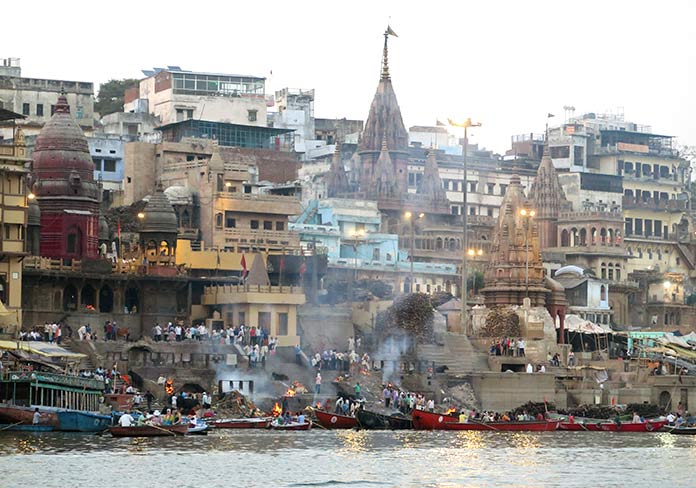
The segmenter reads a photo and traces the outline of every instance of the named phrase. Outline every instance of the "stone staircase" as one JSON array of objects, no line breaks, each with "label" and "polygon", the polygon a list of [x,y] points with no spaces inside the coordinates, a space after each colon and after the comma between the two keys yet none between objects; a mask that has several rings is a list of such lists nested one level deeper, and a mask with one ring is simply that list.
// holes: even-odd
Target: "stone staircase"
[{"label": "stone staircase", "polygon": [[92,358],[93,355],[97,355],[96,351],[91,344],[85,341],[80,341],[77,339],[69,339],[62,341],[61,346],[62,347],[70,352],[86,354],[86,357],[82,358],[78,366],[80,370],[88,370],[92,371],[96,368]]},{"label": "stone staircase", "polygon": [[418,345],[418,352],[419,359],[435,363],[436,367],[445,365],[449,368],[447,374],[462,374],[474,372],[489,371],[488,359],[486,354],[478,351],[474,348],[466,336],[446,332],[443,336],[444,345]]}]

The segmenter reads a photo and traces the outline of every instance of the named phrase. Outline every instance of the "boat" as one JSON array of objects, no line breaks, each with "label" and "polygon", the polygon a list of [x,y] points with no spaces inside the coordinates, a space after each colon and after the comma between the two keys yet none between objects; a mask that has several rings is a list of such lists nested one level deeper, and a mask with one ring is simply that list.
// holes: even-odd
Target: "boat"
[{"label": "boat", "polygon": [[[77,416],[85,415],[93,422],[98,419],[91,415],[99,415],[99,406],[105,387],[104,381],[94,379],[40,371],[10,371],[0,376],[0,423],[31,425],[35,411],[38,407],[40,415],[39,425],[49,425],[55,430],[63,430],[58,413],[71,413]],[[66,416],[66,430],[81,430],[75,428],[77,421],[68,421]],[[94,430],[104,430],[104,426]]]},{"label": "boat", "polygon": [[31,425],[13,424],[0,424],[0,432],[5,430],[10,431],[15,431],[38,432],[49,432],[54,430],[53,426],[47,425],[37,425],[29,424]]},{"label": "boat", "polygon": [[101,432],[112,425],[112,417],[107,415],[103,415],[91,412],[70,410],[58,410],[56,414],[58,418],[59,426],[57,430],[64,431],[87,432]]},{"label": "boat", "polygon": [[327,429],[350,429],[358,427],[358,421],[356,417],[354,417],[336,414],[319,410],[315,410],[315,415],[316,413],[318,423],[323,427]]},{"label": "boat", "polygon": [[459,418],[450,415],[430,412],[415,409],[412,413],[414,429],[419,430],[465,430],[488,431],[527,431],[531,432],[554,431],[558,428],[559,421],[520,421],[498,422],[481,422],[477,421],[459,422]]},{"label": "boat", "polygon": [[560,422],[559,426],[559,430],[572,431],[597,431],[601,430],[599,425],[607,421],[601,420],[594,422]]},{"label": "boat", "polygon": [[696,427],[683,427],[671,426],[667,426],[662,429],[672,434],[679,435],[696,435]]},{"label": "boat", "polygon": [[647,420],[649,421],[639,423],[623,422],[619,423],[611,422],[606,422],[598,424],[601,431],[620,432],[657,432],[667,425],[667,420]]},{"label": "boat", "polygon": [[263,429],[268,428],[272,420],[269,416],[265,418],[251,418],[229,419],[221,419],[210,421],[208,423],[209,427],[215,429]]},{"label": "boat", "polygon": [[387,415],[361,409],[356,411],[356,416],[359,427],[370,430],[375,429],[380,429],[385,430],[389,429],[394,430],[407,430],[413,428],[412,420],[402,414]]},{"label": "boat", "polygon": [[187,435],[207,435],[208,425],[204,422],[199,422],[195,424],[189,424]]},{"label": "boat", "polygon": [[301,431],[310,430],[312,425],[312,421],[306,421],[302,423],[296,422],[292,422],[284,424],[278,424],[274,422],[270,423],[270,428],[274,430],[291,431]]},{"label": "boat", "polygon": [[113,437],[161,437],[183,435],[187,434],[189,429],[189,424],[178,424],[176,425],[162,425],[158,426],[152,425],[132,426],[128,427],[114,426],[108,429]]}]

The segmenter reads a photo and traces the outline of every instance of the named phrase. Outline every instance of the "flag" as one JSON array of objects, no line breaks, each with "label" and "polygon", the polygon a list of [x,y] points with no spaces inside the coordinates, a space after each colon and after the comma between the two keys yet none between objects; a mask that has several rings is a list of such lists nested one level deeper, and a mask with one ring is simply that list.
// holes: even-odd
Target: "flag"
[{"label": "flag", "polygon": [[547,113],[547,118],[551,118],[556,116],[555,115],[550,113]]},{"label": "flag", "polygon": [[245,258],[245,255],[243,254],[240,262],[242,269],[242,278],[246,277],[247,273],[247,266]]},{"label": "flag", "polygon": [[389,35],[396,37],[398,37],[398,35],[392,30],[390,26],[388,26],[387,29],[386,34]]}]

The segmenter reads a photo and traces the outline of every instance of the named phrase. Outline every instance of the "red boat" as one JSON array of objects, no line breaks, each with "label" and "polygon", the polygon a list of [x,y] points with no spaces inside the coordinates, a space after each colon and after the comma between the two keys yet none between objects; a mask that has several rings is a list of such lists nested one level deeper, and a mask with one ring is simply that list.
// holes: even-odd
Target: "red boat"
[{"label": "red boat", "polygon": [[327,429],[350,429],[358,427],[358,422],[356,418],[327,412],[316,409],[315,413],[319,424]]},{"label": "red boat", "polygon": [[[0,423],[15,424],[20,423],[26,425],[32,425],[33,421],[33,417],[36,407],[25,407],[13,405],[0,404]],[[41,416],[39,421],[39,425],[44,425],[56,428],[60,426],[57,414],[55,411],[50,411],[45,408],[39,407]]]},{"label": "red boat", "polygon": [[303,423],[293,422],[285,424],[277,424],[272,422],[270,425],[271,429],[275,430],[294,431],[303,431],[311,429],[312,421],[306,421]]},{"label": "red boat", "polygon": [[240,419],[220,419],[207,422],[210,428],[219,429],[263,429],[268,428],[273,418],[242,418]]},{"label": "red boat", "polygon": [[460,422],[457,417],[444,414],[433,413],[415,409],[412,413],[413,425],[416,430],[466,430],[489,431],[556,431],[559,421],[526,421],[522,422],[518,421],[502,422],[480,422],[476,421]]},{"label": "red boat", "polygon": [[605,421],[598,423],[576,423],[562,422],[559,427],[560,430],[577,431],[597,431],[620,432],[656,432],[661,430],[667,423],[667,421],[650,421],[640,423],[622,422],[618,424],[614,422]]},{"label": "red boat", "polygon": [[152,426],[148,425],[138,426],[122,427],[118,426],[110,427],[109,430],[113,437],[158,437],[184,435],[188,433],[189,428],[189,424],[181,424],[179,425],[170,425]]}]

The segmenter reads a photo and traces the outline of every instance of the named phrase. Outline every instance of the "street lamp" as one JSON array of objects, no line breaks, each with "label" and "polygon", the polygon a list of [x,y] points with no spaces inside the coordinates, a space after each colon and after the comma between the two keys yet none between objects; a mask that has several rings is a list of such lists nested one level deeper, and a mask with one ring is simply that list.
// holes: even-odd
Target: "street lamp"
[{"label": "street lamp", "polygon": [[480,127],[481,123],[473,123],[469,117],[463,123],[456,123],[449,119],[447,120],[451,126],[459,127],[464,129],[463,160],[463,178],[462,195],[463,199],[462,212],[463,237],[462,270],[462,289],[461,312],[461,322],[463,331],[468,334],[467,295],[467,266],[468,232],[467,189],[467,168],[468,128],[473,127]]},{"label": "street lamp", "polygon": [[351,246],[354,252],[354,275],[351,287],[350,301],[352,302],[353,289],[357,280],[358,271],[358,257],[357,253],[358,243],[359,243],[358,239],[365,237],[365,229],[355,229],[349,232],[349,236],[351,237]]},{"label": "street lamp", "polygon": [[[467,252],[468,256],[473,258],[473,257],[477,256],[481,257],[483,254],[483,249],[475,249],[471,248],[467,250]],[[476,296],[476,277],[474,274],[472,281],[472,283],[473,295]]]},{"label": "street lamp", "polygon": [[138,219],[143,220],[145,217],[145,213],[143,212],[138,212],[137,217]]},{"label": "street lamp", "polygon": [[536,214],[535,210],[531,209],[522,208],[519,212],[525,223],[525,246],[526,250],[525,279],[525,296],[529,299],[529,232],[531,227],[530,223],[532,218],[534,218]]},{"label": "street lamp", "polygon": [[424,218],[425,214],[421,212],[415,219],[414,215],[411,211],[404,212],[404,218],[410,222],[410,256],[409,254],[410,262],[410,274],[409,293],[412,293],[414,289],[414,250],[415,228],[415,220],[419,220]]}]

